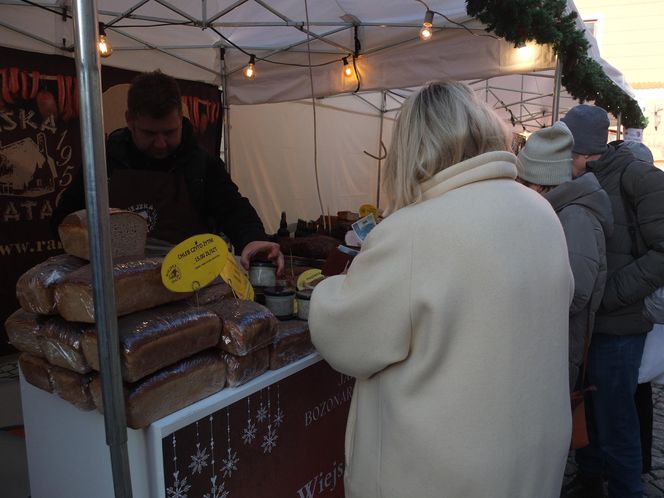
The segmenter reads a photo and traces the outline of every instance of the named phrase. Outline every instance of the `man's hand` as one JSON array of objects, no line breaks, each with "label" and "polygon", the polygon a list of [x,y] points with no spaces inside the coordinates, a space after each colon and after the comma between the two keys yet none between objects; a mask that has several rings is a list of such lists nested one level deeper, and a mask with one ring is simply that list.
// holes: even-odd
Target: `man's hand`
[{"label": "man's hand", "polygon": [[284,257],[280,249],[279,244],[267,241],[252,241],[245,246],[241,254],[241,263],[245,270],[249,269],[251,259],[257,254],[262,253],[266,254],[268,260],[277,266],[276,272],[278,277],[282,275],[284,267]]}]

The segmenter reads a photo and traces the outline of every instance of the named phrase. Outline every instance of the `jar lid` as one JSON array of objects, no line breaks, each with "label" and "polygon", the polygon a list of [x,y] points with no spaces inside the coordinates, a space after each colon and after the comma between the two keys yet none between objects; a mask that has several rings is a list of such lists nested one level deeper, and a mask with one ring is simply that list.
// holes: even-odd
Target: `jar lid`
[{"label": "jar lid", "polygon": [[305,290],[297,291],[296,294],[296,298],[301,299],[309,300],[310,299],[312,294],[312,290],[310,289],[303,289]]},{"label": "jar lid", "polygon": [[275,266],[273,263],[266,261],[252,261],[250,266],[261,267],[267,267],[276,268],[276,264]]},{"label": "jar lid", "polygon": [[263,293],[267,296],[293,296],[295,293],[295,289],[291,287],[283,287],[277,286],[275,287],[263,287]]}]

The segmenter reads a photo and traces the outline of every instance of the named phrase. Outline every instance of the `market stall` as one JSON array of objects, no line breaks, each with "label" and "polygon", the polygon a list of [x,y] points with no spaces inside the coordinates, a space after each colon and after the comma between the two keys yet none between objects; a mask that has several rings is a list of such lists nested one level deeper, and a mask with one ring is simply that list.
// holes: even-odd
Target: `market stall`
[{"label": "market stall", "polygon": [[[340,379],[314,356],[266,374],[236,389],[226,389],[153,422],[148,429],[125,432],[117,346],[117,326],[108,223],[103,144],[101,85],[96,47],[98,19],[115,49],[107,64],[140,71],[159,68],[180,78],[221,84],[225,95],[225,155],[235,181],[257,206],[270,231],[276,228],[276,214],[286,210],[294,218],[312,218],[369,203],[380,205],[380,167],[393,113],[411,88],[431,80],[445,78],[469,81],[501,110],[517,131],[548,123],[561,111],[556,60],[551,51],[538,46],[527,60],[520,60],[516,46],[484,31],[485,25],[467,14],[464,1],[431,1],[427,7],[414,2],[279,2],[248,1],[189,4],[158,0],[123,3],[100,1],[97,11],[91,3],[75,2],[73,10],[54,1],[45,3],[0,1],[0,30],[11,35],[2,42],[12,48],[76,56],[83,147],[81,165],[85,169],[93,272],[94,307],[100,339],[100,368],[106,417],[106,439],[111,447],[111,459],[103,459],[102,416],[95,412],[72,412],[72,407],[23,383],[24,407],[33,497],[56,486],[76,486],[72,479],[62,479],[70,467],[60,455],[67,433],[78,424],[87,428],[71,446],[73,452],[90,456],[76,461],[105,469],[104,491],[113,484],[117,495],[158,496],[175,496],[194,483],[199,495],[222,496],[230,489],[246,490],[256,473],[270,477],[262,484],[284,486],[284,496],[312,496],[319,492],[341,493],[340,479],[344,419],[347,408],[350,379]],[[274,459],[260,457],[260,469],[230,465],[241,440],[242,423],[252,419],[252,404],[268,402],[268,411],[282,407],[298,422],[289,429],[290,452],[303,452],[303,473],[291,475]],[[199,450],[213,435],[218,452],[211,475],[196,471],[204,459]],[[430,10],[436,13],[432,38],[424,44],[417,35]],[[316,109],[329,105],[333,120],[316,121]],[[257,77],[246,81],[242,70],[253,60]],[[542,72],[534,90],[521,75]],[[67,496],[91,496],[87,487],[69,489]],[[260,451],[272,446],[269,425]],[[61,458],[56,476],[49,472],[49,462]],[[183,458],[178,440],[190,440]],[[312,464],[311,454],[320,455],[322,463]],[[354,69],[348,77],[341,72],[348,64]],[[493,79],[516,74],[509,82]],[[286,392],[299,394],[288,403]],[[50,420],[46,407],[59,415]],[[91,454],[81,449],[90,440]],[[354,95],[337,99],[331,96],[345,93]],[[350,159],[338,160],[349,149]],[[147,455],[148,466],[137,464]],[[612,73],[616,86],[625,87]],[[129,488],[129,467],[133,478]]]}]

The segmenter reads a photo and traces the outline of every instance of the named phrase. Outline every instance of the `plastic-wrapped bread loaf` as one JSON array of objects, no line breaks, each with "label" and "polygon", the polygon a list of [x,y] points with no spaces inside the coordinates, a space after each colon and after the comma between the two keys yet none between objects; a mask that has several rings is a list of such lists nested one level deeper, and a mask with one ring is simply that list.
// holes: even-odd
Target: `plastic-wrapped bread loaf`
[{"label": "plastic-wrapped bread loaf", "polygon": [[[141,215],[125,210],[110,208],[109,213],[111,242],[112,258],[128,257],[139,258],[144,257],[148,229],[147,222]],[[87,217],[87,213],[84,209],[72,213],[65,217],[58,228],[59,235],[66,253],[86,260],[90,260]]]},{"label": "plastic-wrapped bread loaf", "polygon": [[[123,379],[127,382],[132,383],[158,370],[199,352],[218,345],[222,323],[216,314],[206,308],[195,308],[182,303],[174,303],[135,313],[119,318],[118,327]],[[90,326],[86,331],[82,340],[85,357],[94,370],[100,371],[96,330]]]},{"label": "plastic-wrapped bread loaf", "polygon": [[270,348],[270,369],[275,370],[295,361],[315,351],[315,349],[312,343],[308,326],[308,322],[296,320],[279,322],[276,335]]},{"label": "plastic-wrapped bread loaf", "polygon": [[[223,389],[226,377],[225,366],[219,350],[213,349],[198,354],[169,367],[163,369],[133,384],[125,385],[125,401],[127,420],[127,425],[132,428],[138,429],[146,427],[153,422]],[[90,384],[90,390],[97,408],[103,412],[100,377],[96,377]]]},{"label": "plastic-wrapped bread loaf", "polygon": [[269,364],[269,353],[268,348],[263,348],[243,356],[236,356],[229,353],[223,353],[222,358],[226,364],[227,372],[227,380],[226,385],[229,387],[237,387],[257,377],[267,371]]},{"label": "plastic-wrapped bread loaf", "polygon": [[254,350],[260,349],[270,344],[276,332],[277,319],[266,307],[252,301],[233,299],[226,299],[206,306],[221,318],[223,325],[219,345],[220,349],[237,356],[243,356]]},{"label": "plastic-wrapped bread loaf", "polygon": [[38,332],[40,346],[42,351],[49,363],[67,369],[83,374],[89,372],[91,368],[83,353],[82,344],[82,338],[84,330],[90,326],[85,324],[65,321],[59,317],[52,317],[41,326]]},{"label": "plastic-wrapped bread loaf", "polygon": [[[115,262],[113,269],[115,285],[116,307],[118,316],[126,315],[130,313],[147,309],[188,297],[191,293],[178,293],[170,291],[163,285],[161,277],[161,265],[164,258],[146,258],[137,260],[119,260]],[[91,266],[87,265],[67,275],[61,282],[56,285],[55,294],[56,305],[60,315],[67,320],[89,323],[94,323],[93,295]]]},{"label": "plastic-wrapped bread loaf", "polygon": [[216,302],[225,299],[233,298],[232,288],[220,278],[209,285],[195,292],[192,296],[187,299],[187,302],[194,306],[202,306]]},{"label": "plastic-wrapped bread loaf", "polygon": [[38,331],[47,319],[41,315],[25,311],[21,308],[9,316],[5,322],[5,329],[10,342],[14,347],[20,351],[30,353],[37,356],[44,357],[39,340]]},{"label": "plastic-wrapped bread loaf", "polygon": [[55,285],[59,282],[68,274],[89,263],[85,260],[66,254],[62,254],[50,258],[26,271],[18,280],[16,286],[16,295],[22,309],[31,312],[46,315],[57,314],[54,297]]},{"label": "plastic-wrapped bread loaf", "polygon": [[97,375],[96,373],[80,374],[73,371],[55,366],[52,366],[50,373],[51,383],[53,388],[53,392],[63,399],[71,403],[80,409],[86,411],[94,410],[95,406],[89,389],[89,385],[92,379]]},{"label": "plastic-wrapped bread loaf", "polygon": [[53,387],[51,382],[50,373],[52,366],[43,358],[27,353],[21,353],[18,359],[18,364],[25,380],[32,385],[47,392],[53,392]]}]

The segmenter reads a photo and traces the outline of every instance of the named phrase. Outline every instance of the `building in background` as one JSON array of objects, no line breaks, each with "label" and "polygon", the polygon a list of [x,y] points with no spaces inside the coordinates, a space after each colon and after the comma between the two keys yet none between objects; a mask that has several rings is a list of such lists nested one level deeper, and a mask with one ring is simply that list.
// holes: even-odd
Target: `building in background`
[{"label": "building in background", "polygon": [[575,4],[588,29],[596,38],[603,58],[622,72],[627,82],[634,90],[645,115],[649,121],[648,127],[644,130],[643,141],[651,150],[654,156],[656,165],[664,169],[664,44],[662,39],[664,35],[664,0],[633,0],[626,2],[619,0],[575,0]]}]

